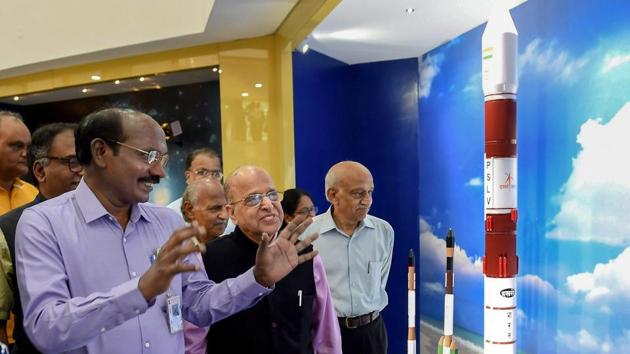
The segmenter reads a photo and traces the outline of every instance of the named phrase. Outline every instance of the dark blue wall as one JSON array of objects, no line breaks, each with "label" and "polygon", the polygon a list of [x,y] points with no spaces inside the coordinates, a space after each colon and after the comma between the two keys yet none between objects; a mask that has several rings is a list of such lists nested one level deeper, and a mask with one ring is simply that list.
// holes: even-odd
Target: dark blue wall
[{"label": "dark blue wall", "polygon": [[388,283],[389,304],[384,313],[388,329],[390,354],[406,352],[407,328],[407,255],[411,247],[418,255],[418,170],[418,63],[417,58],[365,64],[347,65],[310,50],[305,56],[297,52],[293,57],[296,172],[297,186],[313,192],[316,204],[321,208],[329,207],[324,197],[324,176],[331,165],[339,161],[349,159],[363,163],[371,170],[375,182],[374,202],[370,213],[389,221],[395,230],[394,255]]}]

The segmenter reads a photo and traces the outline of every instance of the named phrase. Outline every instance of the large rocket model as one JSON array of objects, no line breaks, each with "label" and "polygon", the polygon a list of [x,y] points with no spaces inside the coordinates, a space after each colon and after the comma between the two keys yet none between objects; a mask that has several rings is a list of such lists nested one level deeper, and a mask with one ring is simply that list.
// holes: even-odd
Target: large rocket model
[{"label": "large rocket model", "polygon": [[407,354],[416,354],[416,339],[415,310],[415,289],[416,285],[415,278],[415,258],[414,254],[413,249],[409,249],[408,268],[408,347]]},{"label": "large rocket model", "polygon": [[502,9],[490,17],[482,37],[482,83],[485,100],[485,151],[484,174],[485,254],[483,261],[484,285],[484,354],[512,354],[516,352],[516,276],[518,272],[518,258],[516,253],[517,196],[516,100],[517,88],[517,44],[518,34],[508,9]]},{"label": "large rocket model", "polygon": [[455,238],[452,229],[449,229],[446,238],[446,262],[445,285],[444,318],[444,336],[441,337],[438,343],[438,354],[457,354],[458,350],[453,338],[454,314],[454,256]]}]

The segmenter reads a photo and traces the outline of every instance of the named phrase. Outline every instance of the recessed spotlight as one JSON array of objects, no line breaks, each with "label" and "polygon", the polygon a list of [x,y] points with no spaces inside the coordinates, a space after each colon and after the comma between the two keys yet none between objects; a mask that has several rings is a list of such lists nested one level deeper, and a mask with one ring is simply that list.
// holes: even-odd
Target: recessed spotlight
[{"label": "recessed spotlight", "polygon": [[161,89],[161,86],[160,85],[156,85],[155,88],[156,89]]},{"label": "recessed spotlight", "polygon": [[221,74],[222,73],[222,69],[218,69],[218,73]]},{"label": "recessed spotlight", "polygon": [[254,86],[257,88],[262,88],[263,86],[263,84],[261,83],[256,83]]},{"label": "recessed spotlight", "polygon": [[144,82],[145,81],[145,77],[140,77],[139,80],[140,82]]},{"label": "recessed spotlight", "polygon": [[13,99],[15,101],[19,101],[20,97],[18,96],[14,96]]},{"label": "recessed spotlight", "polygon": [[88,91],[88,89],[87,88],[83,88],[81,91],[84,93],[87,93]]},{"label": "recessed spotlight", "polygon": [[217,67],[213,67],[212,70],[213,72],[217,72],[218,70],[218,68]]},{"label": "recessed spotlight", "polygon": [[115,85],[119,85],[121,81],[120,80],[116,80],[114,81]]},{"label": "recessed spotlight", "polygon": [[244,92],[240,95],[243,97],[248,97],[249,95],[249,93],[245,92]]},{"label": "recessed spotlight", "polygon": [[414,11],[415,13],[415,9],[413,8],[406,8],[404,11],[409,14],[413,13]]},{"label": "recessed spotlight", "polygon": [[308,51],[310,47],[309,46],[307,43],[304,43],[301,48],[300,50],[302,54],[306,54]]},{"label": "recessed spotlight", "polygon": [[97,75],[92,75],[91,78],[93,81],[97,81],[101,80],[101,76]]}]

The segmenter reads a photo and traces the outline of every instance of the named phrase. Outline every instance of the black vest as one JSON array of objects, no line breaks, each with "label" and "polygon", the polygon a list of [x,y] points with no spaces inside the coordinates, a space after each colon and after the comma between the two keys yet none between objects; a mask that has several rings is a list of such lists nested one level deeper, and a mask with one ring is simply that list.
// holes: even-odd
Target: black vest
[{"label": "black vest", "polygon": [[[260,300],[255,306],[217,322],[211,325],[208,336],[208,353],[217,354],[246,354],[250,353],[263,354],[313,354],[311,332],[313,304],[315,297],[315,288],[313,270],[313,262],[309,261],[298,266],[288,275],[275,285],[275,289],[271,293]],[[255,264],[257,245],[241,232],[238,226],[235,231],[229,235],[219,238],[207,244],[207,251],[204,257],[204,263],[209,279],[218,282],[241,275]]]}]

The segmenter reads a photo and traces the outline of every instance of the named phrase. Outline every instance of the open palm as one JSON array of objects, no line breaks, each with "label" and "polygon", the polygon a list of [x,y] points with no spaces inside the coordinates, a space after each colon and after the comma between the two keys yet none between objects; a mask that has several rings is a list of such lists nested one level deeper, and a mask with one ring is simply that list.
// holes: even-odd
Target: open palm
[{"label": "open palm", "polygon": [[262,239],[259,245],[256,256],[256,261],[254,269],[254,275],[257,281],[263,286],[270,287],[282,279],[301,263],[311,260],[317,255],[317,251],[312,251],[302,254],[298,254],[303,250],[310,245],[319,236],[316,234],[312,235],[298,242],[298,238],[311,223],[312,219],[301,216],[296,218],[291,222],[273,239],[267,234],[263,234]]}]

